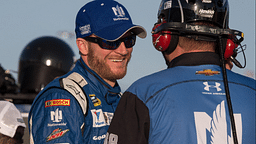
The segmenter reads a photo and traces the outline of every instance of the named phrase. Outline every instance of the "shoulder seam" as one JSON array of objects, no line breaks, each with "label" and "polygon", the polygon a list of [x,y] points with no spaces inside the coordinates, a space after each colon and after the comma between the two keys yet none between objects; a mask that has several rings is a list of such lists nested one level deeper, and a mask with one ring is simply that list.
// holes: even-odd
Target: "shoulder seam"
[{"label": "shoulder seam", "polygon": [[[162,91],[167,88],[181,83],[191,82],[198,81],[210,81],[223,82],[223,80],[186,80],[188,81],[184,81],[178,82],[168,85],[161,89],[156,92],[147,99],[145,103],[146,103],[155,96]],[[230,82],[228,83],[231,83],[244,86],[253,90],[256,91],[256,89],[253,88],[247,85],[239,83],[233,82],[228,81]]]}]

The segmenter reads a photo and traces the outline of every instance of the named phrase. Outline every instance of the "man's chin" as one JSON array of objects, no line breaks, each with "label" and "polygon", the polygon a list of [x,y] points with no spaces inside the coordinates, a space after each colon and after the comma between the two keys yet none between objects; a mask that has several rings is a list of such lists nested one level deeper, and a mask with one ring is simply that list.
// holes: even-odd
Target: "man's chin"
[{"label": "man's chin", "polygon": [[113,78],[117,80],[120,79],[121,79],[126,75],[126,71],[115,71],[117,72],[113,72]]}]

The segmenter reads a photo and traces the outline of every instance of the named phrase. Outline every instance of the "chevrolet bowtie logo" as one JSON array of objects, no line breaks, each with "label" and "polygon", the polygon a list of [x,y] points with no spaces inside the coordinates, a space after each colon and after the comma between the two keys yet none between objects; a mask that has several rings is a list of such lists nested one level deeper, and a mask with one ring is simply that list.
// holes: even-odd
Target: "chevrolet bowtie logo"
[{"label": "chevrolet bowtie logo", "polygon": [[210,69],[206,69],[202,71],[196,71],[196,74],[203,74],[207,76],[211,76],[215,75],[220,74],[220,71],[213,71]]}]

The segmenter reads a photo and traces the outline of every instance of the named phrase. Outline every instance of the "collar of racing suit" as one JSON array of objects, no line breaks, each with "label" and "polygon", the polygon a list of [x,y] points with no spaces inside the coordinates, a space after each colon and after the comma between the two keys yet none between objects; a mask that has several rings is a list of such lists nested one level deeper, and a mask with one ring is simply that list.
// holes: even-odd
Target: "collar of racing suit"
[{"label": "collar of racing suit", "polygon": [[208,64],[217,65],[221,65],[220,59],[219,55],[213,52],[195,52],[191,53],[186,53],[179,56],[174,59],[168,64],[168,68],[171,68],[177,66],[190,66],[203,65]]}]

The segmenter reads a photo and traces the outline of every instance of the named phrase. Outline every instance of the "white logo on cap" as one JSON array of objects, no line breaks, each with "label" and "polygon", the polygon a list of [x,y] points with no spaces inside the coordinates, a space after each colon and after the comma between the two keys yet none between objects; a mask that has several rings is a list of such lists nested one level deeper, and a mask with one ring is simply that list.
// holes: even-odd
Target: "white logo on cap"
[{"label": "white logo on cap", "polygon": [[124,17],[125,16],[125,12],[123,11],[122,7],[121,7],[117,5],[116,7],[112,7],[113,12],[114,12],[117,17]]},{"label": "white logo on cap", "polygon": [[81,31],[81,35],[87,34],[92,32],[91,31],[90,24],[83,26],[78,29]]},{"label": "white logo on cap", "polygon": [[112,9],[116,17],[119,17],[117,18],[113,18],[114,21],[121,20],[129,20],[129,18],[125,17],[125,13],[122,7],[121,7],[117,5],[116,7],[112,7]]}]

